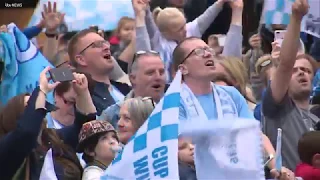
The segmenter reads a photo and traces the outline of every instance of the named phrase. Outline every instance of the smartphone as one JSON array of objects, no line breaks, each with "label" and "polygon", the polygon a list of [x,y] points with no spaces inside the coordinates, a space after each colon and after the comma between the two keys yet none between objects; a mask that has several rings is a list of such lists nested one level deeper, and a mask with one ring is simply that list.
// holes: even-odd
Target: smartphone
[{"label": "smartphone", "polygon": [[276,30],[274,33],[274,41],[278,43],[280,47],[281,47],[283,40],[285,36],[286,30]]},{"label": "smartphone", "polygon": [[51,77],[54,82],[61,82],[70,81],[74,80],[74,78],[72,70],[67,67],[60,67],[58,68],[50,69],[49,72]]}]

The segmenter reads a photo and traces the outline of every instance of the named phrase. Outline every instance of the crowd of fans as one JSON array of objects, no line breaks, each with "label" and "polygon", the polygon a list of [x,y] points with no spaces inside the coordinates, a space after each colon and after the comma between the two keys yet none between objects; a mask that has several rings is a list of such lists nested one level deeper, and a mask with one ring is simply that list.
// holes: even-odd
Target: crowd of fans
[{"label": "crowd of fans", "polygon": [[[67,67],[72,69],[75,81],[51,83],[47,75],[50,68],[46,67],[39,76],[39,85],[32,93],[18,95],[2,106],[0,113],[0,179],[39,179],[45,155],[51,147],[53,153],[54,167],[58,179],[81,179],[86,180],[99,179],[117,154],[147,119],[168,88],[177,71],[180,70],[183,76],[182,93],[193,98],[199,105],[192,106],[186,97],[181,97],[179,116],[180,122],[199,117],[199,109],[210,119],[222,119],[227,117],[252,119],[261,123],[261,133],[266,160],[271,157],[265,168],[266,179],[274,178],[286,180],[291,180],[300,177],[305,180],[320,180],[320,142],[318,90],[319,82],[317,75],[320,58],[315,54],[320,51],[319,40],[315,38],[311,48],[305,47],[306,39],[300,31],[303,16],[307,14],[309,7],[307,0],[296,0],[292,7],[292,13],[289,25],[261,25],[249,39],[242,39],[242,18],[244,4],[242,0],[217,0],[192,21],[186,17],[183,6],[189,7],[193,2],[185,0],[169,0],[164,5],[146,0],[132,0],[135,18],[124,17],[119,21],[117,29],[110,35],[95,26],[76,32],[62,32],[57,30],[63,25],[64,12],[58,12],[56,3],[48,3],[43,10],[43,20],[36,26],[24,29],[23,33],[30,39],[35,38],[44,28],[46,36],[44,44],[38,47],[50,63],[56,67]],[[201,179],[196,173],[203,174],[201,164],[195,166],[194,151],[197,150],[190,139],[180,138],[178,146],[179,172],[181,180]],[[211,34],[206,40],[201,39],[214,20],[225,7],[231,9],[231,22],[227,34]],[[282,128],[282,171],[275,170],[275,152],[278,128]],[[274,30],[287,30],[282,44],[274,41]],[[52,91],[54,95],[54,106],[46,101],[46,97]],[[243,47],[244,41],[249,41],[250,47]],[[6,33],[6,26],[2,25],[1,32]]]}]

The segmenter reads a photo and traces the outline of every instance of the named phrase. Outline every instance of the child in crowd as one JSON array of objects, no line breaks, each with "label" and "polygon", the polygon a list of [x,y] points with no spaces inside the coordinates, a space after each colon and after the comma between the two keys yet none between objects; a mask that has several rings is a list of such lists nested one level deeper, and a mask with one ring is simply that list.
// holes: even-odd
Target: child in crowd
[{"label": "child in crowd", "polygon": [[194,163],[194,146],[189,139],[185,139],[179,138],[178,145],[178,150],[179,168],[179,172],[180,180],[196,180],[196,173]]},{"label": "child in crowd", "polygon": [[83,158],[87,165],[84,170],[82,178],[83,180],[96,179],[100,179],[100,177],[115,157],[116,153],[120,150],[119,141],[117,134],[114,128],[111,124],[106,121],[102,121],[94,120],[83,124],[82,128],[79,135],[79,144],[77,148],[78,153],[83,153],[82,159]]},{"label": "child in crowd", "polygon": [[111,48],[111,52],[112,52],[114,57],[117,59],[118,57],[122,52],[128,46],[132,39],[135,34],[135,20],[129,17],[123,17],[119,20],[117,28],[115,32],[115,36],[114,36],[110,38],[110,42],[112,46]]},{"label": "child in crowd", "polygon": [[320,143],[319,145],[320,139],[320,132],[318,131],[312,131],[304,134],[300,139],[298,143],[298,152],[300,157],[301,163],[296,167],[296,171],[295,173],[296,177],[300,177],[304,180],[320,180]]}]

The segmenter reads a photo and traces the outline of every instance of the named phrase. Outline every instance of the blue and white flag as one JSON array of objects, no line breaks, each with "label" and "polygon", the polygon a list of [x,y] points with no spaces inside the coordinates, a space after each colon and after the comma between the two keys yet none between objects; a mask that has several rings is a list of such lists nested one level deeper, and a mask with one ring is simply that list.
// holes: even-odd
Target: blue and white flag
[{"label": "blue and white flag", "polygon": [[293,4],[295,0],[265,0],[264,3],[263,17],[265,22],[264,23],[268,25],[273,24],[281,24],[285,25],[289,24],[290,20],[292,5]]},{"label": "blue and white flag", "polygon": [[[49,66],[53,67],[49,62],[40,52],[37,48],[19,29],[13,22],[7,26],[8,30],[8,33],[0,33],[1,53],[0,57],[4,62],[4,67],[3,78],[2,82],[0,86],[0,99],[3,104],[6,104],[8,100],[17,95],[24,93],[31,93],[39,85],[38,81],[41,73],[45,67]],[[48,101],[53,103],[53,98],[52,93],[48,95]]]},{"label": "blue and white flag", "polygon": [[178,120],[180,100],[181,82],[181,72],[178,72],[175,78],[164,96],[156,106],[154,110],[150,116],[131,139],[121,152],[107,169],[101,178],[102,180],[119,179],[127,180],[136,179],[170,179],[174,180],[179,179],[178,162],[178,132],[179,120]]},{"label": "blue and white flag", "polygon": [[[219,120],[202,121],[197,118],[187,121],[181,121],[180,126],[181,136],[192,138],[192,140],[195,145],[196,152],[195,157],[201,158],[201,170],[201,174],[197,173],[197,179],[211,179],[228,180],[232,179],[241,180],[265,180],[262,150],[262,140],[260,126],[258,121],[251,119],[227,119],[227,118]],[[206,152],[210,150],[210,154]],[[206,153],[206,157],[202,156]],[[197,166],[197,161],[195,165]]]},{"label": "blue and white flag", "polygon": [[[134,13],[131,0],[54,0],[57,4],[57,10],[66,14],[65,17],[65,22],[68,27],[68,30],[82,30],[96,24],[100,29],[107,30],[114,30],[116,27],[118,22],[123,16],[134,17]],[[42,19],[41,12],[43,9],[43,4],[47,4],[48,0],[40,0],[36,9],[35,10],[30,22],[29,21],[29,26],[36,25]]]},{"label": "blue and white flag", "polygon": [[310,8],[309,9],[308,14],[304,16],[302,24],[301,31],[305,32],[314,36],[320,38],[320,10],[319,12],[320,5],[320,1],[318,0],[310,0],[309,3]]},{"label": "blue and white flag", "polygon": [[278,128],[277,140],[276,149],[275,162],[276,170],[280,172],[282,167],[282,158],[281,151],[282,147],[281,149],[282,145],[282,129]]},{"label": "blue and white flag", "polygon": [[58,180],[54,169],[54,166],[52,154],[52,149],[49,149],[47,152],[47,153],[45,157],[43,167],[42,167],[39,180]]}]

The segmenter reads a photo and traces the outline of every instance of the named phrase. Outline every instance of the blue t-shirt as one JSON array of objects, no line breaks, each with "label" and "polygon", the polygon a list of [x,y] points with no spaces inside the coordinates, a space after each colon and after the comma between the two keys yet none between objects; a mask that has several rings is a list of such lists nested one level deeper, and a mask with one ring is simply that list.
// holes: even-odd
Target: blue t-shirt
[{"label": "blue t-shirt", "polygon": [[[237,89],[231,86],[218,86],[224,89],[231,97],[235,104],[239,118],[246,118],[253,119],[253,113],[250,109],[245,99],[240,93]],[[197,99],[201,105],[208,119],[217,119],[218,117],[217,111],[216,108],[216,103],[214,102],[214,98],[213,93],[209,93],[211,94],[199,95],[201,96],[196,96]],[[187,115],[184,103],[181,99],[180,103],[179,112],[179,119],[181,120],[185,120],[187,119]]]}]

